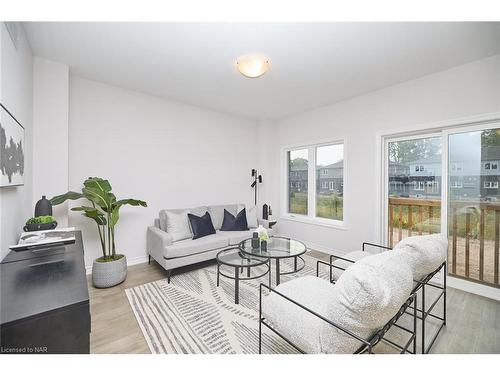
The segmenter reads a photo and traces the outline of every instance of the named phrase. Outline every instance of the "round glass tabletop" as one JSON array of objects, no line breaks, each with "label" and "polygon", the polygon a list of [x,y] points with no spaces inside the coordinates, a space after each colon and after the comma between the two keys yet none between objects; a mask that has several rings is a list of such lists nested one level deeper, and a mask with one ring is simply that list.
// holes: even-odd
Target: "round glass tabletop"
[{"label": "round glass tabletop", "polygon": [[250,255],[242,254],[237,246],[233,248],[225,249],[218,253],[216,257],[218,262],[221,264],[227,265],[235,267],[252,267],[264,264],[268,261],[265,259],[254,257]]},{"label": "round glass tabletop", "polygon": [[260,246],[254,249],[251,245],[251,238],[242,241],[239,245],[240,250],[245,254],[251,256],[263,258],[286,258],[295,257],[304,254],[306,251],[306,246],[302,242],[284,237],[271,237],[267,242],[267,249],[263,250]]}]

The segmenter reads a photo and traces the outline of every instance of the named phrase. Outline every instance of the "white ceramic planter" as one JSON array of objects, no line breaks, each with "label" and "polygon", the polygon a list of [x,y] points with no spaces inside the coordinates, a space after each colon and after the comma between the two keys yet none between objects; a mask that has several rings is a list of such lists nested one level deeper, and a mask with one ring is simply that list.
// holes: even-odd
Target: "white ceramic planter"
[{"label": "white ceramic planter", "polygon": [[93,285],[97,288],[106,288],[114,286],[121,283],[126,279],[127,273],[127,266],[126,257],[124,256],[118,260],[113,261],[109,262],[98,262],[94,259],[92,270],[92,275]]}]

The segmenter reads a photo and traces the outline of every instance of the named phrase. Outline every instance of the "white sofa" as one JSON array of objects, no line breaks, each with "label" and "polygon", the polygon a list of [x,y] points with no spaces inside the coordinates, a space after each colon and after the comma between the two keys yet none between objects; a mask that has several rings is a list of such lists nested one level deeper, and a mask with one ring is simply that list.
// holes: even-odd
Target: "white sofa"
[{"label": "white sofa", "polygon": [[[438,235],[411,238],[405,241],[395,249],[374,255],[367,255],[349,265],[334,284],[321,278],[310,276],[301,277],[279,285],[266,296],[262,298],[259,324],[263,324],[275,331],[305,353],[353,353],[362,346],[362,342],[326,321],[328,321],[367,341],[401,311],[410,298],[415,298],[414,281],[438,269],[445,259],[447,244],[446,238]],[[414,310],[414,326],[416,331],[416,310]],[[259,335],[259,350],[261,347],[261,335]]]},{"label": "white sofa", "polygon": [[[159,218],[155,219],[155,225],[147,228],[147,247],[148,255],[158,262],[167,272],[169,283],[172,270],[181,267],[212,259],[215,259],[216,254],[225,248],[237,246],[243,240],[252,237],[252,234],[256,228],[255,223],[251,226],[251,220],[249,220],[249,230],[245,231],[220,231],[224,209],[236,216],[238,210],[246,206],[242,204],[229,204],[227,205],[220,205],[202,206],[189,209],[179,209],[167,210],[171,212],[181,213],[187,211],[198,216],[204,215],[207,211],[210,213],[216,234],[210,235],[197,239],[187,238],[175,241],[167,231],[167,217],[166,210],[159,211]],[[257,225],[268,226],[268,221],[257,219]],[[267,228],[269,236],[273,234],[272,229]]]}]

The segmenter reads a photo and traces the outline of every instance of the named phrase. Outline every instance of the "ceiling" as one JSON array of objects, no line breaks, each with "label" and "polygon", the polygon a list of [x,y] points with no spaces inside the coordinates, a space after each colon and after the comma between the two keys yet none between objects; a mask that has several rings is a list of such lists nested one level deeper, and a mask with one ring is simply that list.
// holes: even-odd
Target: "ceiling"
[{"label": "ceiling", "polygon": [[[24,23],[34,55],[68,64],[72,74],[198,106],[256,119],[278,119],[392,85],[500,53],[500,23],[455,22],[451,23],[195,23]],[[245,78],[236,71],[234,63],[237,56],[249,53],[263,53],[271,60],[271,69],[263,76],[256,79]]]}]

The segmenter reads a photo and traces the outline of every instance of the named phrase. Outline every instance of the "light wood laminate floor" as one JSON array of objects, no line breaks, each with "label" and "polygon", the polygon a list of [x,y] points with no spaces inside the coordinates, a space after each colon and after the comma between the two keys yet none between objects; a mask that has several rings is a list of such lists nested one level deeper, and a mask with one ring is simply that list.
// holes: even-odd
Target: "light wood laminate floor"
[{"label": "light wood laminate floor", "polygon": [[[153,281],[166,278],[166,272],[153,260],[150,265],[146,263],[129,267],[126,281],[120,285],[107,289],[97,289],[93,287],[89,276],[88,280],[91,308],[92,327],[90,349],[92,353],[150,353],[149,349],[125,294],[125,289],[144,284]],[[448,323],[441,333],[434,345],[432,353],[500,353],[500,302],[489,299],[448,287]],[[321,259],[327,259],[326,254],[312,251],[311,255]]]}]

